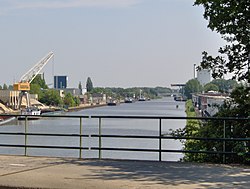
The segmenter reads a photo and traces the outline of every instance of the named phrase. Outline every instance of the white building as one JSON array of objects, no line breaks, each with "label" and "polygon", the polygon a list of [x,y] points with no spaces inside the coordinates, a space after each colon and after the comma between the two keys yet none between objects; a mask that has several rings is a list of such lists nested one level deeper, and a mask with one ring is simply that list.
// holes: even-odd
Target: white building
[{"label": "white building", "polygon": [[197,71],[197,79],[203,87],[205,85],[210,82],[211,82],[211,70],[206,69],[202,69],[202,70]]},{"label": "white building", "polygon": [[213,116],[219,111],[219,107],[223,105],[225,101],[229,99],[230,97],[227,95],[219,93],[208,93],[200,94],[202,93],[192,94],[192,100],[195,107],[199,109],[202,113],[203,116]]}]

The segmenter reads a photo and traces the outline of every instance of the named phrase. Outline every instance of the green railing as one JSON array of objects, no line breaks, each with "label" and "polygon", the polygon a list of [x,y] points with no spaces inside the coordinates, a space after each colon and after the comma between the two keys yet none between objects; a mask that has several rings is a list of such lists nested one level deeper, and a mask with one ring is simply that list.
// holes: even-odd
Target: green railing
[{"label": "green railing", "polygon": [[[98,146],[90,146],[91,150],[95,150],[98,151],[98,158],[102,160],[102,151],[128,151],[147,152],[151,152],[158,153],[158,160],[162,162],[162,154],[167,152],[172,153],[194,153],[215,154],[219,154],[223,156],[223,161],[225,164],[225,156],[228,155],[237,154],[236,152],[232,152],[226,151],[226,142],[233,141],[250,141],[250,138],[226,138],[226,122],[229,121],[245,122],[249,122],[250,120],[249,118],[208,118],[186,117],[178,117],[144,116],[89,116],[67,115],[54,115],[28,116],[24,115],[24,132],[0,132],[0,135],[24,136],[24,144],[0,144],[0,147],[10,147],[24,148],[24,155],[27,156],[28,155],[27,150],[28,148],[53,149],[72,149],[79,150],[79,158],[83,158],[82,150],[88,150],[90,147],[82,147],[82,139],[90,137],[97,138],[98,140]],[[165,133],[162,133],[162,120],[187,120],[190,119],[197,119],[202,121],[215,120],[222,121],[224,128],[224,138],[212,138],[190,137],[178,137],[166,135]],[[136,135],[112,135],[102,134],[102,120],[106,119],[129,119],[152,120],[158,120],[158,135],[154,136]],[[63,118],[78,119],[79,121],[79,134],[67,134],[45,133],[34,133],[28,132],[28,119],[34,117],[39,117],[40,119],[47,118],[55,118],[59,119]],[[178,140],[180,139],[187,140],[214,141],[223,142],[223,151],[209,151],[174,149],[162,149],[162,140]],[[139,139],[153,139],[158,140],[158,148],[156,149],[139,148],[105,147],[102,146],[102,138],[116,138]],[[58,137],[74,137],[79,138],[79,146],[69,146],[47,145],[32,145],[28,144],[29,136],[35,136]],[[83,119],[87,119],[85,118],[98,119],[98,134],[94,134],[88,135],[82,133],[83,129]],[[21,115],[3,115],[6,116],[10,116],[18,118]]]}]

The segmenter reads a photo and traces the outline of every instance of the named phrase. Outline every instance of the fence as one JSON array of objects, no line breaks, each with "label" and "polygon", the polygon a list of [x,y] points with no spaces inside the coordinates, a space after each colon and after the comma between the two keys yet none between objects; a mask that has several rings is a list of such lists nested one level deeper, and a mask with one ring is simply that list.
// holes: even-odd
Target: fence
[{"label": "fence", "polygon": [[[249,142],[250,138],[226,138],[226,122],[229,121],[245,122],[249,122],[250,119],[244,118],[208,118],[186,117],[178,117],[144,116],[91,116],[91,120],[92,119],[98,119],[98,134],[92,134],[91,137],[98,139],[98,146],[91,146],[91,150],[98,151],[98,158],[102,160],[102,151],[127,151],[134,152],[132,151],[143,152],[152,152],[158,154],[158,160],[162,162],[162,154],[167,152],[170,153],[179,153],[212,154],[217,154],[222,155],[224,164],[226,155],[237,154],[237,152],[226,151],[226,142],[233,142],[238,141]],[[89,150],[89,147],[84,147],[82,142],[83,138],[89,137],[89,135],[83,133],[83,119],[90,118],[90,116],[63,115],[44,115],[38,116],[24,115],[24,132],[0,132],[0,135],[24,136],[23,144],[0,144],[0,147],[6,147],[10,148],[15,147],[24,149],[24,155],[27,156],[28,155],[27,150],[28,148],[53,149],[72,149],[79,150],[78,158],[83,158],[82,150]],[[201,121],[205,122],[209,120],[222,121],[224,129],[223,130],[224,134],[224,138],[212,138],[190,137],[183,137],[166,135],[166,134],[162,132],[162,120],[187,120],[189,119],[197,119]],[[151,120],[158,120],[158,135],[153,136],[137,135],[112,135],[102,134],[102,121],[106,119],[128,119]],[[79,134],[67,134],[45,133],[34,133],[28,132],[28,123],[29,119],[34,117],[42,119],[45,118],[54,118],[59,119],[64,118],[79,119]],[[181,140],[179,139],[187,140],[212,141],[217,141],[223,143],[223,150],[219,151],[193,150],[189,150],[167,149],[163,148],[162,143],[165,140]],[[102,144],[102,140],[105,138],[116,138],[120,139],[124,138],[129,139],[153,139],[158,141],[158,145],[157,149],[139,148],[108,147],[104,147]],[[32,145],[27,143],[29,136],[64,137],[74,137],[79,138],[79,146],[71,146],[49,145]],[[6,116],[10,116],[18,118],[21,115],[4,115]]]}]

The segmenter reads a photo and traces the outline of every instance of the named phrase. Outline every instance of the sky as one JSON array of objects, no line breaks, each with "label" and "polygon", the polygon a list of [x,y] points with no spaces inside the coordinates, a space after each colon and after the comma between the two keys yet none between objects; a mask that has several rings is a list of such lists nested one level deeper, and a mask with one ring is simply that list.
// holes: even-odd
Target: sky
[{"label": "sky", "polygon": [[0,61],[0,85],[17,83],[20,78],[50,51],[54,51],[54,57],[44,68],[45,79],[48,84],[53,84],[53,75],[67,75],[69,79],[69,87],[77,87],[80,81],[84,87],[89,76],[92,80],[94,87],[154,87],[158,86],[169,87],[176,83],[185,83],[194,76],[194,64],[199,65],[202,51],[206,51],[213,55],[217,54],[218,48],[224,44],[219,34],[207,28],[208,23],[203,17],[203,7],[193,6],[194,0],[21,0],[0,0],[0,48],[1,52]]}]

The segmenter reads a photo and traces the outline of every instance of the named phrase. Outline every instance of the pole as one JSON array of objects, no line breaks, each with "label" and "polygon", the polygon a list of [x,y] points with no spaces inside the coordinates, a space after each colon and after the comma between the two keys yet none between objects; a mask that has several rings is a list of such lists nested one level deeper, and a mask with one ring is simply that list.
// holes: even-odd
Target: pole
[{"label": "pole", "polygon": [[162,131],[162,125],[161,121],[163,120],[159,119],[159,161],[162,161],[161,150],[162,152],[162,143],[161,139]]},{"label": "pole", "polygon": [[[224,119],[223,130],[223,137],[225,140],[226,136],[226,124]],[[225,154],[226,149],[226,142],[224,139],[223,144],[223,151]],[[225,158],[226,160],[225,155],[224,153],[223,155],[223,164],[225,164]]]},{"label": "pole", "polygon": [[80,145],[79,156],[80,160],[82,157],[82,148],[81,150],[82,146],[82,135],[81,137],[82,133],[82,117],[80,117],[80,139],[79,144],[80,142],[79,147]]},{"label": "pole", "polygon": [[28,117],[26,114],[25,119],[25,156],[27,156],[27,125],[28,121]]},{"label": "pole", "polygon": [[102,145],[101,136],[102,132],[101,134],[101,118],[99,118],[99,159],[103,158],[102,157],[101,149]]}]

